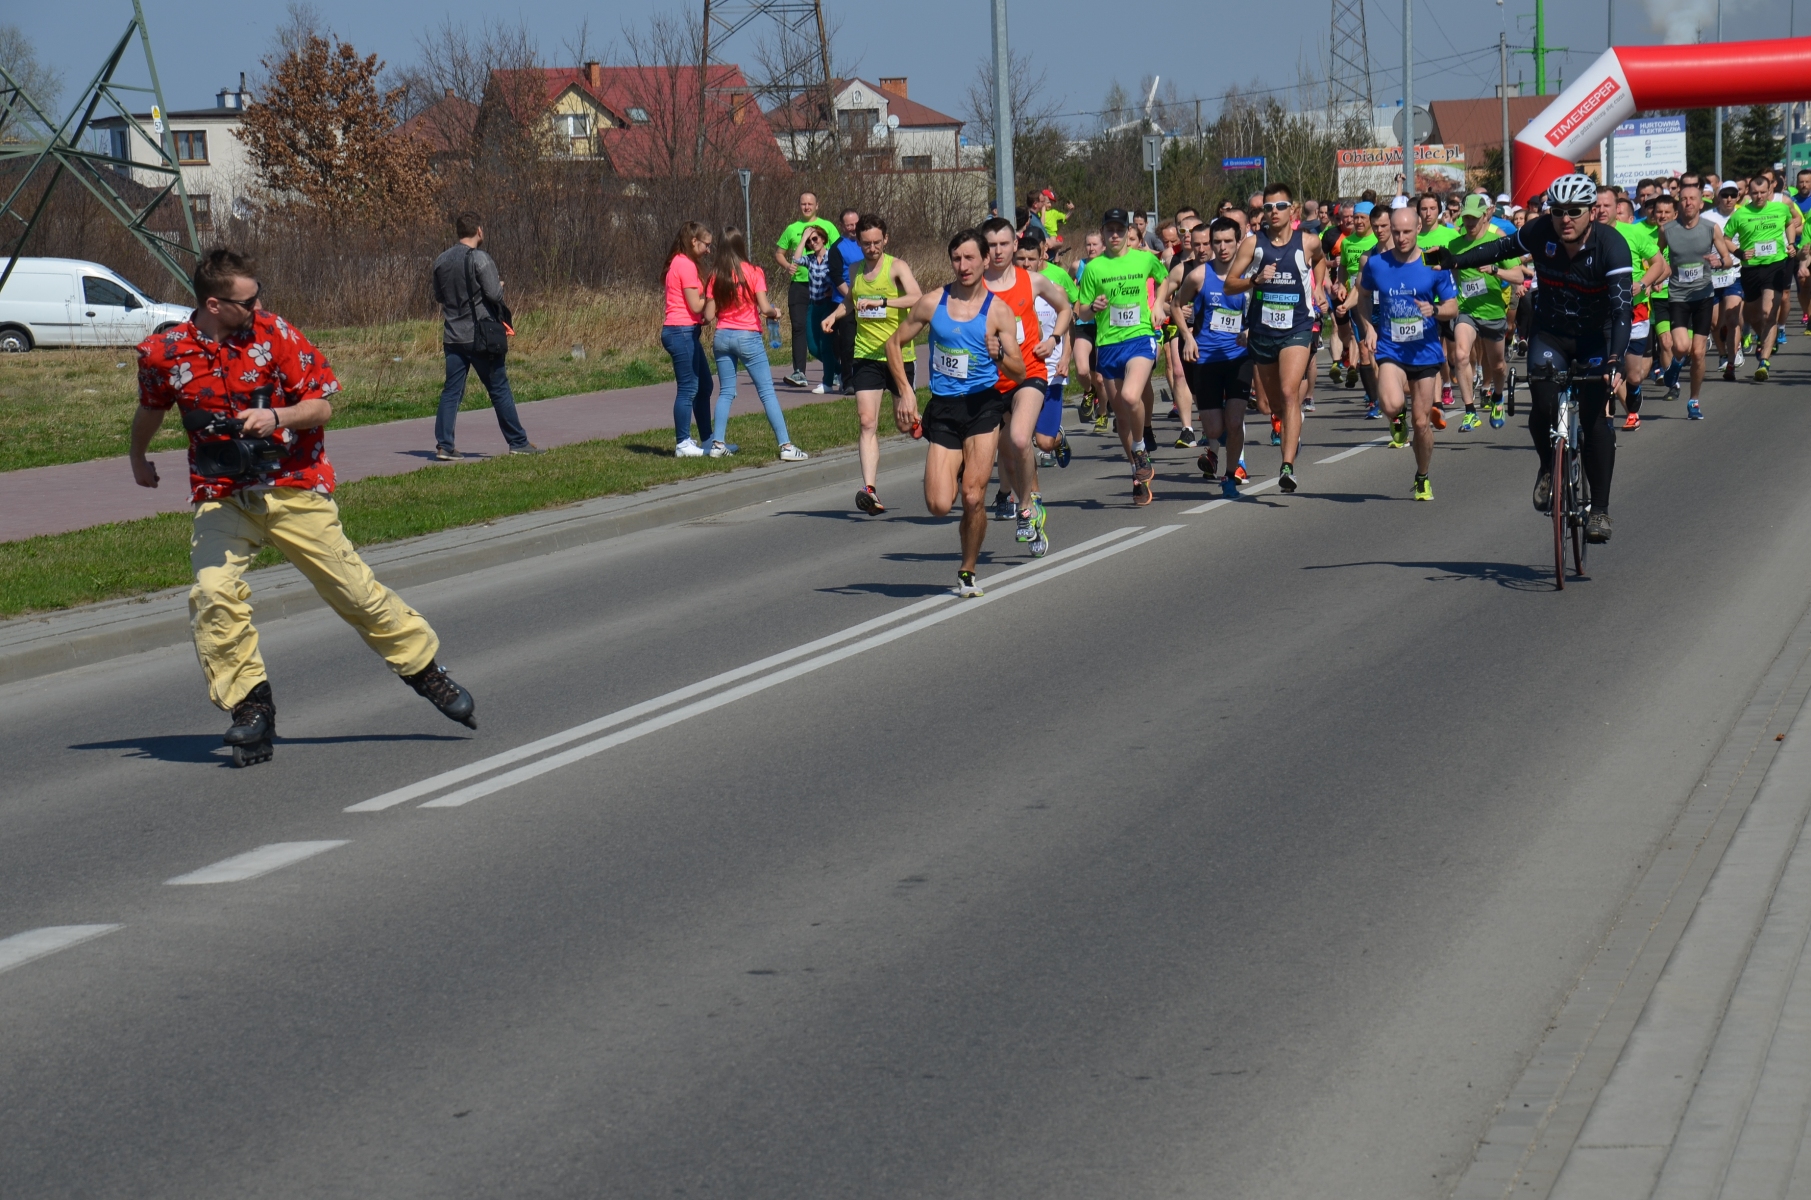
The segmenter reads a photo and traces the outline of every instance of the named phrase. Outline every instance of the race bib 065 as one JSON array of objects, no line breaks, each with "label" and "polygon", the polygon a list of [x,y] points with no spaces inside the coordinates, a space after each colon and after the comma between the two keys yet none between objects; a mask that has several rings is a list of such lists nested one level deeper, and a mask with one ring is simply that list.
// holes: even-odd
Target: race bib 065
[{"label": "race bib 065", "polygon": [[1675,273],[1675,281],[1682,285],[1690,285],[1701,281],[1704,277],[1704,267],[1702,263],[1697,263],[1680,266]]}]

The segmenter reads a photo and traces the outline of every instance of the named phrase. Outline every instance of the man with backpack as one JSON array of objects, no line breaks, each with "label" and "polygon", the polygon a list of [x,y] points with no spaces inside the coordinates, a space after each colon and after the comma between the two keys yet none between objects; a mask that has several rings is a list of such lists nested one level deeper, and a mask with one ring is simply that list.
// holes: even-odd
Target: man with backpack
[{"label": "man with backpack", "polygon": [[455,425],[469,373],[475,370],[488,395],[510,454],[538,454],[540,449],[530,443],[517,414],[506,371],[508,308],[503,302],[501,281],[494,260],[480,248],[485,238],[479,214],[466,210],[455,217],[456,243],[435,260],[432,270],[432,295],[443,308],[446,375],[435,424],[436,460],[453,461],[461,457],[455,447]]}]

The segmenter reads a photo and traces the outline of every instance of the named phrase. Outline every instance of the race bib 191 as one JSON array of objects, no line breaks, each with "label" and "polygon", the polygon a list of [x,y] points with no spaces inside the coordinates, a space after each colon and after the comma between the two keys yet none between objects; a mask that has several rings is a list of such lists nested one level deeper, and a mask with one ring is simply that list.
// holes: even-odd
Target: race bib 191
[{"label": "race bib 191", "polygon": [[1688,285],[1700,282],[1704,277],[1704,267],[1702,263],[1695,263],[1678,267],[1675,273],[1675,281],[1681,285]]},{"label": "race bib 191", "polygon": [[1713,271],[1711,277],[1713,286],[1717,288],[1727,288],[1733,286],[1739,274],[1739,270],[1732,268],[1727,270]]},{"label": "race bib 191", "polygon": [[1295,310],[1293,304],[1279,305],[1265,303],[1262,308],[1261,320],[1264,326],[1271,329],[1286,330],[1293,328],[1295,316]]},{"label": "race bib 191", "polygon": [[1421,317],[1414,318],[1392,318],[1390,322],[1390,334],[1392,342],[1403,343],[1422,340],[1425,333],[1425,322]]},{"label": "race bib 191", "polygon": [[969,374],[970,354],[966,351],[953,350],[945,347],[936,347],[933,352],[932,361],[932,369],[935,374],[959,380],[967,380]]},{"label": "race bib 191", "polygon": [[1240,331],[1242,314],[1236,310],[1215,307],[1211,312],[1209,327],[1211,332],[1219,334],[1236,334]]},{"label": "race bib 191", "polygon": [[1461,298],[1472,299],[1485,295],[1490,287],[1490,282],[1487,278],[1480,276],[1462,281],[1460,285]]},{"label": "race bib 191", "polygon": [[1109,308],[1109,324],[1116,328],[1130,328],[1139,326],[1142,322],[1142,305],[1114,305]]}]

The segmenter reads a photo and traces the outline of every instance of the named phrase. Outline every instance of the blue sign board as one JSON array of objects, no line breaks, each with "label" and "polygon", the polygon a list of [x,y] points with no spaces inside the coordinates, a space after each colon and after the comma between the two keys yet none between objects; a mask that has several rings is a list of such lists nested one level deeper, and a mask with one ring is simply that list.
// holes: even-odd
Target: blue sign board
[{"label": "blue sign board", "polygon": [[1265,157],[1244,157],[1242,158],[1222,158],[1222,170],[1262,170],[1265,165]]}]

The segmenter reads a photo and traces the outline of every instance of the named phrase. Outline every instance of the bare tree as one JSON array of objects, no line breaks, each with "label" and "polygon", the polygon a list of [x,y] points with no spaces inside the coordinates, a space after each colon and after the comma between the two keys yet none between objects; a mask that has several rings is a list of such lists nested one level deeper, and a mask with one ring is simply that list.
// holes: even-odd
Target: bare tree
[{"label": "bare tree", "polygon": [[[1029,57],[1014,50],[1009,52],[1009,95],[1015,141],[1031,135],[1050,123],[1058,109],[1058,102],[1047,94],[1047,74],[1041,68],[1034,73]],[[982,59],[965,95],[965,118],[983,142],[991,144],[995,137],[994,111],[995,65],[990,54]]]},{"label": "bare tree", "polygon": [[[62,91],[62,76],[41,60],[31,42],[15,24],[0,25],[0,64],[29,97],[54,121],[59,117],[55,107]],[[15,113],[13,118],[36,130],[37,120],[22,105]],[[0,130],[0,137],[15,135],[20,130]]]}]

